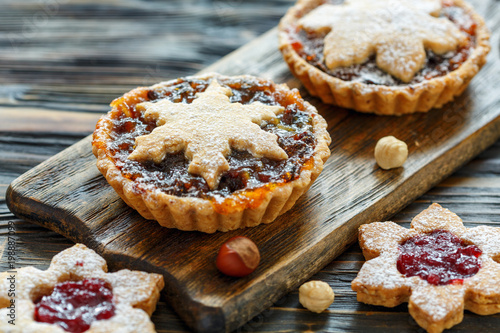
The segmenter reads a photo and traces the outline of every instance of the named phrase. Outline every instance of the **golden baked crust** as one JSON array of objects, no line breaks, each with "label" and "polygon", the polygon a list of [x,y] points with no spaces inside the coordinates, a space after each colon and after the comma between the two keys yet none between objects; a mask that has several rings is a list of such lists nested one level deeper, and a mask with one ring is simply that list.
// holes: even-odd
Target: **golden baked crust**
[{"label": "golden baked crust", "polygon": [[[467,309],[481,315],[500,313],[500,263],[500,228],[482,226],[473,228],[466,228],[458,216],[437,204],[433,204],[416,216],[412,221],[410,230],[391,222],[376,222],[361,226],[359,230],[359,242],[366,260],[358,275],[352,282],[352,289],[357,292],[358,301],[370,304],[393,307],[405,302],[409,303],[409,312],[419,325],[432,333],[438,333],[461,322],[463,318],[463,310]],[[397,267],[399,252],[398,246],[412,237],[429,233],[436,230],[447,230],[466,243],[476,245],[483,253],[479,256],[480,267],[476,274],[463,279],[463,283],[453,283],[441,285],[432,284],[417,276],[407,277],[400,273]]]},{"label": "golden baked crust", "polygon": [[[44,271],[31,267],[26,267],[19,269],[15,272],[4,272],[0,274],[0,314],[3,318],[0,322],[0,331],[4,332],[41,333],[65,333],[64,329],[55,324],[42,323],[34,320],[35,301],[45,295],[49,295],[57,283],[68,281],[78,281],[90,278],[96,278],[106,281],[112,288],[115,313],[110,319],[94,321],[86,332],[91,333],[121,332],[126,333],[133,333],[140,332],[151,333],[155,332],[154,325],[149,318],[154,311],[161,291],[164,285],[163,277],[158,274],[149,273],[138,271],[122,270],[108,274],[105,260],[83,244],[76,245],[57,254],[52,260],[49,268]],[[11,303],[12,298],[15,302],[15,325],[10,324],[6,319],[11,310],[7,308]],[[9,297],[10,281],[7,279],[15,275],[15,297]]]},{"label": "golden baked crust", "polygon": [[417,112],[425,112],[433,108],[439,108],[463,92],[469,83],[486,61],[486,57],[490,49],[489,40],[489,32],[482,18],[467,4],[461,0],[449,0],[453,5],[462,8],[472,19],[477,25],[475,29],[475,45],[472,52],[465,61],[456,69],[443,76],[436,77],[413,84],[392,86],[369,84],[359,82],[345,81],[330,75],[307,62],[294,49],[293,45],[294,41],[289,32],[297,26],[297,21],[315,8],[322,4],[325,0],[299,0],[282,19],[279,26],[279,47],[292,73],[300,80],[311,94],[320,98],[325,103],[332,104],[359,111],[384,115],[399,115]]},{"label": "golden baked crust", "polygon": [[[153,105],[160,103],[141,103],[148,99],[136,96],[146,96],[148,91],[160,91],[180,82],[212,82],[204,92],[197,94],[197,98],[206,98],[208,94],[217,99],[227,99],[230,93],[216,81],[239,80],[272,86],[276,93],[291,99],[300,98],[296,90],[291,90],[285,85],[276,85],[268,81],[249,76],[228,77],[212,73],[199,76],[185,78],[162,83],[146,88],[139,88],[112,102],[113,110],[98,122],[93,141],[93,151],[98,160],[96,165],[110,184],[127,204],[138,211],[144,218],[157,220],[164,227],[206,232],[225,231],[271,222],[279,215],[290,209],[298,198],[307,190],[322,170],[324,163],[330,154],[328,146],[331,140],[326,128],[326,123],[313,106],[301,99],[297,103],[303,104],[304,110],[310,117],[312,129],[316,143],[310,158],[301,166],[299,176],[291,181],[281,182],[270,182],[256,188],[238,190],[227,196],[218,198],[173,195],[154,188],[144,188],[125,175],[117,166],[109,147],[112,142],[111,133],[113,126],[113,113],[127,113],[130,106],[135,110],[134,103],[144,117],[161,114]],[[183,153],[190,162],[189,172],[201,175],[211,189],[217,186],[222,173],[226,170],[224,155],[231,152],[223,144],[213,143],[220,152],[217,158],[210,158],[210,167],[204,167],[203,158],[197,158],[203,149],[194,148],[191,139],[183,134],[172,139],[176,144],[166,143],[166,148],[170,154],[177,151]],[[254,142],[248,144],[239,136],[229,140],[235,148],[247,150],[255,156],[265,156],[269,154],[271,159],[283,158],[282,149],[266,137],[263,144]],[[136,139],[134,150],[130,159],[145,160],[160,160],[165,156],[164,152],[149,154],[154,149],[141,147],[151,141],[158,141],[143,136]],[[273,113],[277,114],[283,111],[283,107],[271,107],[262,105],[266,108],[264,115],[252,115],[252,121],[256,124],[255,118],[273,120]],[[187,106],[196,109],[195,100]],[[162,111],[169,117],[176,112]],[[250,107],[256,103],[250,103],[240,107]],[[167,106],[178,103],[161,102]],[[156,127],[152,134],[161,130]],[[200,132],[206,130],[202,124]],[[163,124],[161,119],[156,124]],[[169,133],[176,131],[169,129]],[[200,136],[207,135],[201,132]],[[254,134],[250,137],[259,137]]]}]

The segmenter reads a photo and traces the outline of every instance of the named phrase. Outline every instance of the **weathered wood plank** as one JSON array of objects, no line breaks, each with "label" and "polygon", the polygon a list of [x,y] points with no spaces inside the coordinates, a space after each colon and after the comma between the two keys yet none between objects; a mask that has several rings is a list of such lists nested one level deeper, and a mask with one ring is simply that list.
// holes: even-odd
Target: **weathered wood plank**
[{"label": "weathered wood plank", "polygon": [[100,116],[99,114],[66,112],[62,111],[54,111],[42,110],[34,108],[23,108],[22,113],[12,108],[4,108],[0,107],[0,117],[3,121],[0,122],[0,131],[28,132],[59,133],[87,133],[93,131],[96,123]]}]

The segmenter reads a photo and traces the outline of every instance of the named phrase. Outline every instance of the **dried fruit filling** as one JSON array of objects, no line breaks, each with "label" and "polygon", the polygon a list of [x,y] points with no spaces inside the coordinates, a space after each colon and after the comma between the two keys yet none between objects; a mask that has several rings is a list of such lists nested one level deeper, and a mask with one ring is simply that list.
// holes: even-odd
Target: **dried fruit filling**
[{"label": "dried fruit filling", "polygon": [[[365,63],[354,65],[347,67],[342,67],[331,70],[325,65],[323,53],[324,45],[323,40],[326,35],[312,32],[307,32],[301,29],[294,31],[289,31],[290,36],[294,41],[292,45],[295,51],[310,64],[327,73],[342,80],[370,84],[392,86],[405,85],[407,84],[378,68],[374,56],[370,57]],[[473,50],[475,43],[475,32],[477,24],[474,21],[462,8],[455,6],[449,1],[444,1],[441,16],[446,18],[452,22],[462,31],[468,36],[468,42],[464,45],[454,52],[449,52],[442,55],[436,54],[429,50],[426,51],[427,61],[424,66],[408,84],[416,84],[437,77],[443,76],[457,69],[460,65],[466,61]],[[325,1],[329,3],[338,4],[343,1]]]},{"label": "dried fruit filling", "polygon": [[450,232],[445,230],[436,230],[431,233],[414,237],[407,240],[399,246],[400,254],[397,263],[397,267],[400,273],[408,277],[413,276],[418,276],[423,279],[434,285],[443,285],[455,283],[463,283],[463,279],[470,277],[476,274],[480,268],[480,263],[479,256],[483,253],[477,246],[464,243],[456,236]]},{"label": "dried fruit filling", "polygon": [[56,324],[68,332],[77,333],[84,332],[89,329],[92,322],[111,318],[115,312],[115,307],[112,300],[113,296],[111,289],[105,281],[98,279],[85,279],[81,281],[71,281],[58,283],[51,294],[47,296],[43,296],[35,305],[35,321]]},{"label": "dried fruit filling", "polygon": [[199,92],[205,91],[211,81],[187,78],[177,80],[169,85],[154,89],[136,90],[133,96],[129,95],[113,104],[116,108],[113,118],[113,126],[111,137],[107,144],[111,156],[124,176],[135,181],[135,190],[139,193],[145,189],[156,188],[168,194],[184,197],[224,198],[238,190],[250,190],[273,183],[285,183],[298,178],[303,167],[307,167],[307,161],[311,159],[316,143],[312,127],[312,117],[306,110],[302,100],[297,90],[287,91],[281,90],[270,82],[248,79],[219,79],[220,84],[230,88],[233,94],[230,98],[231,103],[248,104],[258,102],[268,105],[281,105],[285,109],[274,121],[261,123],[261,129],[275,134],[278,138],[278,144],[287,154],[289,158],[281,161],[253,157],[249,152],[234,150],[227,159],[231,168],[222,175],[217,189],[211,191],[202,176],[187,173],[189,162],[182,153],[170,154],[160,163],[132,161],[126,157],[133,151],[136,137],[148,134],[155,128],[157,124],[146,121],[141,113],[135,110],[136,104],[146,101],[156,101],[164,98],[175,103],[191,103]]}]

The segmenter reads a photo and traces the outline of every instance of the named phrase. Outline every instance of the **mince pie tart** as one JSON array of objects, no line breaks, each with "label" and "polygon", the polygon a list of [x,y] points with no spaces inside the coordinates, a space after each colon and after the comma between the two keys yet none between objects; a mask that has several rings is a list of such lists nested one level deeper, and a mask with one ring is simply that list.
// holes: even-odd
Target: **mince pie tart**
[{"label": "mince pie tart", "polygon": [[54,256],[48,269],[43,271],[33,267],[24,267],[15,271],[8,271],[0,274],[0,332],[25,333],[109,333],[113,332],[132,333],[142,332],[147,333],[156,332],[150,317],[154,311],[164,282],[162,275],[124,269],[108,274],[106,261],[92,250],[81,244],[77,244]]},{"label": "mince pie tart", "polygon": [[98,122],[93,139],[93,151],[98,160],[97,167],[125,202],[147,219],[154,219],[164,227],[207,232],[224,231],[271,222],[279,215],[289,210],[298,198],[305,192],[320,173],[329,154],[330,137],[326,129],[326,123],[313,106],[302,99],[296,89],[251,76],[228,77],[216,74],[180,78],[152,86],[138,88],[111,102],[112,110]]},{"label": "mince pie tart", "polygon": [[279,28],[280,49],[293,74],[300,79],[310,93],[321,98],[323,102],[361,111],[387,115],[398,115],[416,112],[425,112],[432,108],[439,108],[463,92],[472,78],[486,62],[486,56],[489,51],[489,33],[481,17],[462,0],[307,0],[299,0],[281,20]]}]

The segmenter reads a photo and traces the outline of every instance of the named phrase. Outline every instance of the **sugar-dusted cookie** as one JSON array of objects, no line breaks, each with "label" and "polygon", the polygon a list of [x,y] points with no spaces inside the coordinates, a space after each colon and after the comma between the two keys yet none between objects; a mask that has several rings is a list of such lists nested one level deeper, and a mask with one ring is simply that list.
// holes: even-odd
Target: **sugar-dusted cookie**
[{"label": "sugar-dusted cookie", "polygon": [[164,285],[163,277],[158,274],[152,274],[138,271],[122,270],[108,274],[106,261],[92,250],[81,244],[76,245],[55,255],[48,269],[44,271],[31,267],[22,268],[14,272],[4,272],[0,274],[0,332],[45,333],[83,332],[92,333],[120,332],[124,333],[155,332],[154,326],[150,319],[159,298],[160,291]]},{"label": "sugar-dusted cookie", "polygon": [[409,302],[409,312],[419,325],[432,333],[440,332],[462,322],[464,309],[483,315],[500,313],[500,228],[482,226],[471,228],[464,227],[461,219],[455,214],[437,204],[434,204],[416,216],[412,221],[410,230],[391,222],[376,222],[361,226],[359,230],[359,242],[366,260],[358,275],[352,282],[352,289],[357,292],[358,301],[370,304],[393,307],[405,302]]}]

